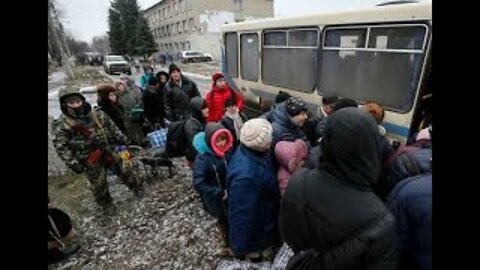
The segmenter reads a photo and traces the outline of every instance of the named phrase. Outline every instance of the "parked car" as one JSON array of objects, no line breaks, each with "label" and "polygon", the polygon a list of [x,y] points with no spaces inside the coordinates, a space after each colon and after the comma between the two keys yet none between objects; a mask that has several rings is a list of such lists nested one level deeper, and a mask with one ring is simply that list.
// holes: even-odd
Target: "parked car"
[{"label": "parked car", "polygon": [[179,60],[183,63],[198,62],[207,61],[212,61],[212,55],[198,51],[183,51],[178,54]]},{"label": "parked car", "polygon": [[118,55],[106,55],[104,58],[103,67],[106,73],[111,75],[118,72],[121,73],[126,73],[130,75],[131,73],[131,69],[130,65],[122,56]]}]

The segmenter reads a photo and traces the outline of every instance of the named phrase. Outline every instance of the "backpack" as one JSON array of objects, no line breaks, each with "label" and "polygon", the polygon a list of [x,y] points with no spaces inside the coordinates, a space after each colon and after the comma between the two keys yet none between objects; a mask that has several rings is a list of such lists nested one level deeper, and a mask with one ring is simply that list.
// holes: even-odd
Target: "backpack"
[{"label": "backpack", "polygon": [[139,104],[137,105],[131,109],[130,115],[129,118],[130,118],[132,122],[139,123],[143,123],[145,119],[144,109],[142,104]]},{"label": "backpack", "polygon": [[185,124],[187,120],[181,120],[179,121],[172,122],[168,128],[167,136],[166,149],[166,154],[170,157],[185,156],[187,147],[186,143]]}]

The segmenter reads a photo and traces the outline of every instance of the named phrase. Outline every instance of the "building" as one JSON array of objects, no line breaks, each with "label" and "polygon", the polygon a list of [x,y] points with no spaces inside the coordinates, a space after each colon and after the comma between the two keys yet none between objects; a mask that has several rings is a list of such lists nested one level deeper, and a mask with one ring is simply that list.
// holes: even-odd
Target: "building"
[{"label": "building", "polygon": [[145,15],[159,49],[159,53],[167,53],[174,54],[184,50],[196,50],[211,54],[215,60],[219,60],[221,55],[220,48],[220,28],[223,24],[260,18],[273,17],[273,0],[162,0],[145,10]]}]

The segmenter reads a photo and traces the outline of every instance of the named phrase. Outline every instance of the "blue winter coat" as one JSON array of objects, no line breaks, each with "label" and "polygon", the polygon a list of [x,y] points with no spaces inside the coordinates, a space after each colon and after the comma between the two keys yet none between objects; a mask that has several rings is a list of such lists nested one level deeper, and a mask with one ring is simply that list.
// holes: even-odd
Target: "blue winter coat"
[{"label": "blue winter coat", "polygon": [[261,155],[250,150],[241,144],[230,159],[227,180],[229,198],[228,205],[228,214],[230,242],[231,248],[236,256],[242,256],[249,252],[255,252],[263,250],[272,244],[278,234],[278,222],[280,195],[275,171],[272,162],[272,158],[270,153]]},{"label": "blue winter coat", "polygon": [[275,145],[280,141],[293,141],[297,139],[301,139],[308,143],[308,140],[301,128],[293,123],[287,111],[285,104],[281,104],[273,110],[269,118],[273,128],[272,149],[274,149]]},{"label": "blue winter coat", "polygon": [[149,75],[145,73],[146,74],[142,75],[140,82],[140,85],[142,89],[146,89],[145,88],[148,84],[149,78],[153,75]]},{"label": "blue winter coat", "polygon": [[201,132],[196,135],[193,140],[193,145],[198,153],[196,156],[193,169],[193,185],[195,190],[199,193],[204,208],[212,217],[221,218],[226,216],[225,210],[222,204],[222,199],[226,185],[225,181],[227,168],[225,159],[215,156],[210,148],[205,141],[205,132]]},{"label": "blue winter coat", "polygon": [[426,270],[432,269],[432,174],[428,173],[406,179],[398,183],[390,195],[388,201],[389,208],[396,218],[397,238],[396,242],[398,269],[406,269],[413,270],[417,269]]}]

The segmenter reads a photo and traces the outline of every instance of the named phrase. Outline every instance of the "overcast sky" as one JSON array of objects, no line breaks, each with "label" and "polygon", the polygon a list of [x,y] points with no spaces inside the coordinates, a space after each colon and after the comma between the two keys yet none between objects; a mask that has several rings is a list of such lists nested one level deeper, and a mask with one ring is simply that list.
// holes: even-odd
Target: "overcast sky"
[{"label": "overcast sky", "polygon": [[[106,34],[108,27],[107,19],[110,0],[57,0],[59,8],[63,11],[64,15],[62,21],[65,27],[78,39],[90,42],[93,37]],[[387,0],[274,0],[274,12],[275,16],[290,16],[320,12],[354,9],[364,7],[373,6]],[[138,0],[141,8],[145,9],[160,1],[158,0]],[[432,0],[421,0],[423,2]]]}]

